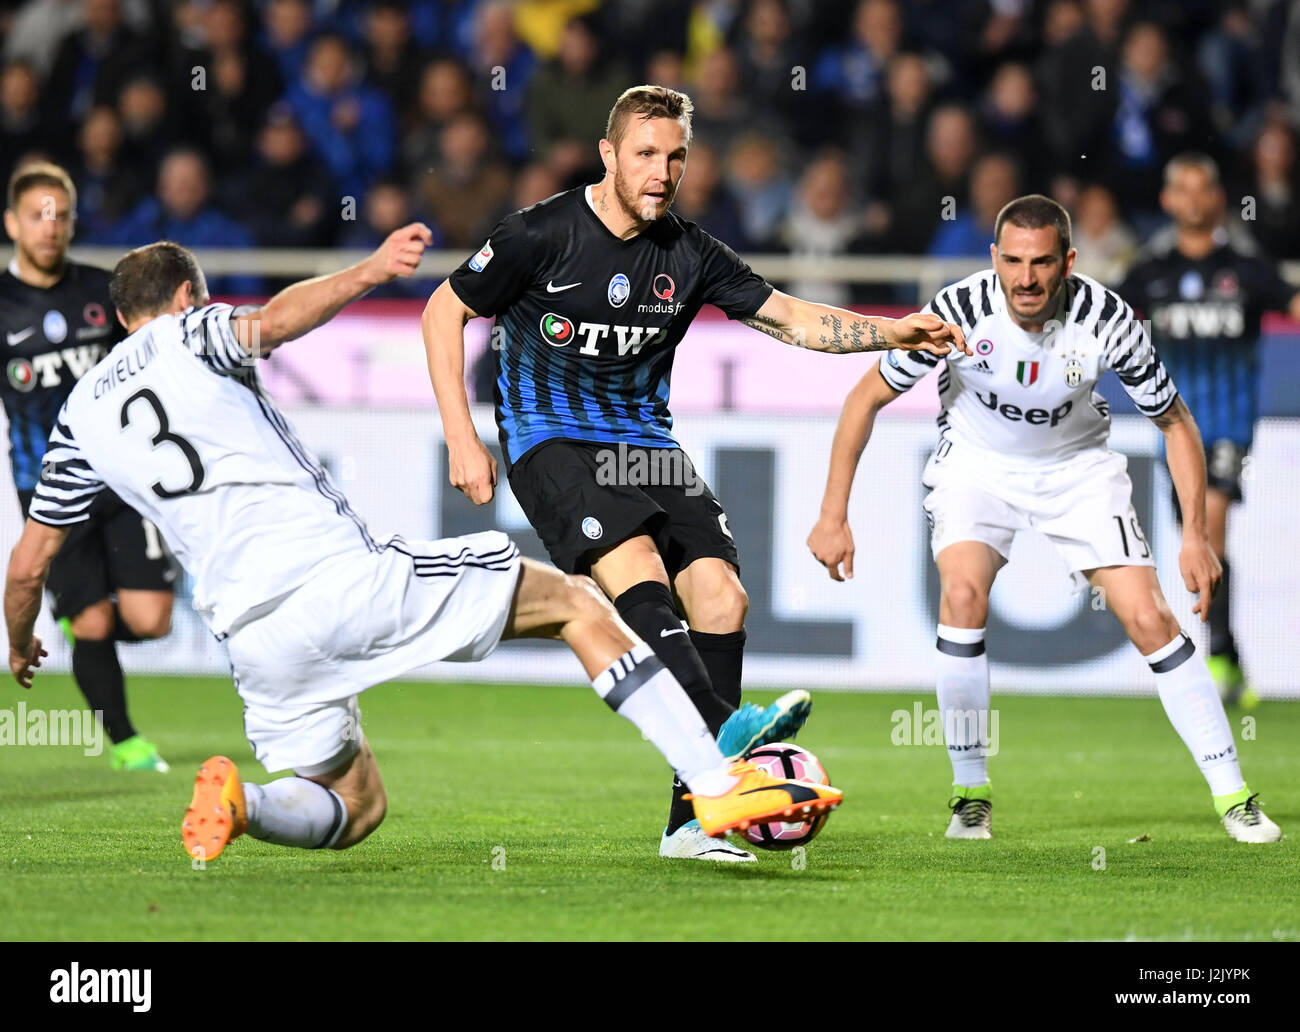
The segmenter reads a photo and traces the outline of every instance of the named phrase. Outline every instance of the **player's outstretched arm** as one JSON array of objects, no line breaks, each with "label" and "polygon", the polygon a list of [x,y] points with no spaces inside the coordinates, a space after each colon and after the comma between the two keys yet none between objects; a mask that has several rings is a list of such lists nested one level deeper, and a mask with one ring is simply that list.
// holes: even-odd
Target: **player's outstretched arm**
[{"label": "player's outstretched arm", "polygon": [[877,413],[899,394],[887,384],[877,364],[862,378],[846,398],[833,439],[828,476],[819,518],[806,541],[814,556],[826,567],[832,579],[839,581],[853,578],[854,543],[847,516],[847,508],[857,464],[871,434]]},{"label": "player's outstretched arm", "polygon": [[1167,410],[1152,419],[1165,436],[1168,465],[1183,517],[1183,541],[1180,553],[1180,567],[1187,589],[1198,597],[1192,611],[1200,614],[1203,623],[1207,621],[1212,597],[1217,590],[1222,576],[1222,567],[1209,542],[1206,508],[1206,465],[1202,438],[1192,415],[1181,397],[1177,397]]},{"label": "player's outstretched arm", "polygon": [[961,328],[930,314],[914,313],[900,319],[859,315],[845,309],[806,301],[774,290],[756,314],[741,320],[747,325],[791,345],[828,353],[853,353],[894,349],[921,350],[938,355],[947,355],[953,348],[971,355]]},{"label": "player's outstretched arm", "polygon": [[281,344],[302,336],[328,321],[350,302],[359,298],[372,289],[399,277],[410,277],[416,270],[423,252],[432,242],[431,230],[422,223],[413,223],[392,232],[373,253],[361,262],[335,273],[298,282],[281,291],[260,308],[237,316],[232,321],[234,331],[243,348],[254,357],[264,355]]},{"label": "player's outstretched arm", "polygon": [[5,615],[9,639],[9,662],[14,677],[25,688],[31,688],[34,671],[47,653],[33,631],[41,607],[42,593],[50,565],[66,538],[67,530],[28,519],[21,537],[11,554],[7,575],[4,599]]},{"label": "player's outstretched arm", "polygon": [[480,439],[473,425],[465,383],[464,344],[464,326],[477,315],[459,297],[445,280],[431,296],[422,317],[422,328],[430,377],[437,400],[448,447],[450,483],[479,506],[491,501],[497,480],[497,464]]}]

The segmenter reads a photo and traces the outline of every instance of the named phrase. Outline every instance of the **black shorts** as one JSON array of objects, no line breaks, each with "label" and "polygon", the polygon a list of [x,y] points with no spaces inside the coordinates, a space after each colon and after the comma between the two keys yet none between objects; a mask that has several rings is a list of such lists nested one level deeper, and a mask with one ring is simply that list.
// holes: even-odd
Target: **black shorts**
[{"label": "black shorts", "polygon": [[1229,439],[1218,439],[1206,444],[1207,486],[1228,495],[1232,501],[1242,501],[1241,481],[1247,450]]},{"label": "black shorts", "polygon": [[[1228,496],[1230,502],[1239,502],[1243,499],[1242,476],[1247,450],[1229,439],[1219,439],[1206,443],[1207,488],[1216,490]],[[1180,524],[1182,520],[1181,508],[1175,487],[1171,492],[1175,517]]]},{"label": "black shorts", "polygon": [[672,577],[698,558],[719,557],[739,569],[739,557],[724,510],[682,449],[600,444],[568,440],[552,440],[533,449],[509,470],[509,486],[546,548],[553,562],[566,573],[588,573],[594,557],[640,532],[648,533],[655,541],[668,573]]},{"label": "black shorts", "polygon": [[[176,567],[156,528],[111,491],[104,490],[91,506],[90,519],[72,526],[62,547],[51,564],[46,587],[53,601],[53,612],[56,619],[74,617],[90,606],[113,596],[118,589],[158,591],[174,591]],[[20,491],[19,497],[25,515],[33,495]]]}]

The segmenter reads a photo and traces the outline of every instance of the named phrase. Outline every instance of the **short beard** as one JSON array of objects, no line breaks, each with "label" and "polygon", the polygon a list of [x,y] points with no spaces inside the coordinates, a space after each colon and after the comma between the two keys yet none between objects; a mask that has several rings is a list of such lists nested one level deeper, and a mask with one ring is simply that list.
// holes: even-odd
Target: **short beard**
[{"label": "short beard", "polygon": [[[634,202],[635,198],[620,170],[615,172],[614,183],[614,194],[618,204],[625,214],[640,226],[644,227],[655,221],[662,216],[656,214],[653,205],[645,209],[638,209]],[[671,205],[673,197],[670,193],[667,199],[668,203],[665,207],[665,214]]]},{"label": "short beard", "polygon": [[32,266],[44,274],[51,275],[60,272],[65,266],[67,262],[67,248],[62,249],[54,261],[48,265],[43,265],[32,252],[20,246],[22,257]]},{"label": "short beard", "polygon": [[[1034,314],[1019,316],[1028,320],[1035,320],[1042,319],[1046,321],[1055,311],[1060,302],[1061,292],[1064,286],[1064,276],[1050,289],[1045,290],[1045,298],[1041,307]],[[1014,293],[1014,289],[1007,297],[1009,307]]]}]

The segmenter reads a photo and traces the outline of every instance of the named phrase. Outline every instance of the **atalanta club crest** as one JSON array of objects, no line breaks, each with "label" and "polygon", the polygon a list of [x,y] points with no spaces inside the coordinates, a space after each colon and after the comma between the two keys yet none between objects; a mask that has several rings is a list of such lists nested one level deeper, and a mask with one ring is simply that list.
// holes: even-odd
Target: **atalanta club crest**
[{"label": "atalanta club crest", "polygon": [[1076,358],[1070,358],[1066,365],[1065,372],[1065,381],[1068,387],[1072,388],[1077,388],[1083,382],[1084,374],[1084,369],[1082,363]]},{"label": "atalanta club crest", "polygon": [[630,283],[628,277],[622,273],[617,273],[609,282],[607,293],[608,301],[613,308],[620,308],[625,304],[630,294]]},{"label": "atalanta club crest", "polygon": [[65,316],[59,310],[48,310],[45,315],[42,324],[43,332],[51,344],[59,344],[67,337],[68,325]]},{"label": "atalanta club crest", "polygon": [[603,527],[599,520],[593,516],[587,516],[582,520],[581,529],[585,536],[592,540],[599,540],[603,535]]},{"label": "atalanta club crest", "polygon": [[566,345],[574,339],[574,328],[572,323],[569,319],[554,313],[548,313],[541,318],[539,326],[542,336],[552,346],[561,347]]}]

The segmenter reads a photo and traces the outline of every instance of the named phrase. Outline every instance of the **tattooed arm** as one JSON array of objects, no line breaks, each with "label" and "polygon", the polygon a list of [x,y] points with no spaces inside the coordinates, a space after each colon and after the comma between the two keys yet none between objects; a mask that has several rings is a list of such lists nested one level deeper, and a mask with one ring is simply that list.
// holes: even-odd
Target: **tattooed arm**
[{"label": "tattooed arm", "polygon": [[742,319],[746,325],[793,346],[830,353],[852,353],[900,348],[907,350],[924,350],[939,355],[947,355],[954,347],[970,355],[961,329],[933,315],[915,313],[900,319],[858,315],[845,309],[806,301],[774,290],[771,295],[755,315]]},{"label": "tattooed arm", "polygon": [[1211,600],[1222,577],[1221,563],[1210,547],[1206,511],[1206,463],[1202,438],[1192,415],[1181,397],[1176,397],[1170,407],[1152,420],[1165,437],[1168,466],[1183,517],[1183,541],[1180,553],[1180,567],[1187,589],[1199,597],[1192,611],[1200,614],[1203,622],[1207,620]]}]

